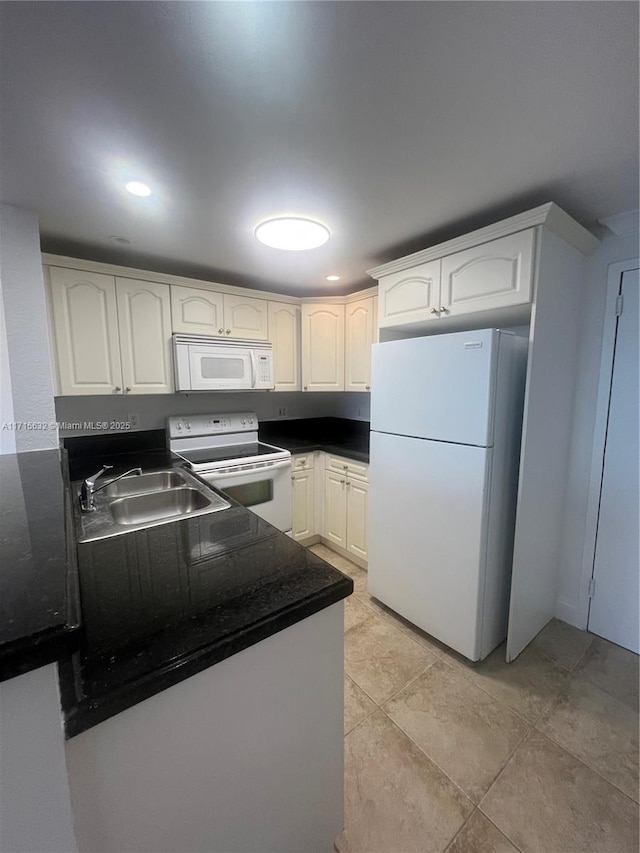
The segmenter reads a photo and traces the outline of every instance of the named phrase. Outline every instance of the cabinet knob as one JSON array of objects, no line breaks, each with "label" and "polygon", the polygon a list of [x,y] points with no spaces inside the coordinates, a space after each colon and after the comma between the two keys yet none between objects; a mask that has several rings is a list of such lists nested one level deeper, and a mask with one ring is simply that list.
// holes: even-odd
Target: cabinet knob
[{"label": "cabinet knob", "polygon": [[115,386],[114,391],[114,393],[120,393],[122,389],[121,388],[120,386]]},{"label": "cabinet knob", "polygon": [[370,385],[367,385],[365,386],[366,390],[370,390]]},{"label": "cabinet knob", "polygon": [[439,310],[442,313],[447,313],[447,309],[448,310],[445,306],[441,306]]},{"label": "cabinet knob", "polygon": [[343,480],[342,478],[340,481],[340,484],[344,484],[345,482],[344,478]]},{"label": "cabinet knob", "polygon": [[224,328],[219,328],[218,331],[218,333],[222,335],[223,333],[224,335]]},{"label": "cabinet knob", "polygon": [[124,390],[124,393],[129,393],[131,390],[132,389],[128,386],[126,386]]},{"label": "cabinet knob", "polygon": [[349,465],[345,464],[342,466],[345,471],[348,470],[348,466]]},{"label": "cabinet knob", "polygon": [[227,329],[226,331],[226,335],[230,335],[231,333],[231,329]]},{"label": "cabinet knob", "polygon": [[431,314],[436,315],[439,313],[438,309],[434,308],[433,307],[430,311]]},{"label": "cabinet knob", "polygon": [[304,390],[307,390],[308,389],[308,385],[305,384],[303,387]]},{"label": "cabinet knob", "polygon": [[349,488],[350,484],[350,481],[347,480],[346,483],[347,488]]}]

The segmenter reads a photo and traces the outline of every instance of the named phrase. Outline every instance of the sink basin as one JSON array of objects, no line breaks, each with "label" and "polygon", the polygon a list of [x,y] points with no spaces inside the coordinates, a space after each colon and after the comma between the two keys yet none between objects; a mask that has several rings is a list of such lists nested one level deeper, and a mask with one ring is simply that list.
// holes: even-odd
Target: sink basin
[{"label": "sink basin", "polygon": [[126,476],[95,493],[96,511],[84,513],[80,511],[79,493],[81,482],[73,484],[78,498],[74,503],[77,539],[78,543],[85,543],[146,529],[154,526],[196,517],[230,508],[230,503],[185,469],[166,469],[139,475]]},{"label": "sink basin", "polygon": [[107,497],[117,498],[126,496],[159,491],[184,486],[186,481],[177,471],[159,471],[138,475],[130,475],[114,482],[103,489],[103,494]]},{"label": "sink basin", "polygon": [[119,499],[112,502],[109,507],[114,521],[119,524],[126,525],[138,525],[172,517],[186,515],[210,506],[212,500],[194,488],[184,486],[180,488],[166,488],[162,491],[157,491]]}]

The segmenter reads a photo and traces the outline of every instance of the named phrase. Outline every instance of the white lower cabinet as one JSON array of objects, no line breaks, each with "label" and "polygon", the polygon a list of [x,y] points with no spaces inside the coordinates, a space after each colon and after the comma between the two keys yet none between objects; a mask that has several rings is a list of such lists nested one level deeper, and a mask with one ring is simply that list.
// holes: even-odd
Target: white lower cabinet
[{"label": "white lower cabinet", "polygon": [[311,469],[296,471],[292,474],[292,537],[296,540],[304,540],[315,535],[314,516],[314,471],[312,467]]},{"label": "white lower cabinet", "polygon": [[[367,561],[367,539],[368,465],[328,454],[324,479],[324,539],[363,561]],[[336,470],[339,464],[342,470]]]}]

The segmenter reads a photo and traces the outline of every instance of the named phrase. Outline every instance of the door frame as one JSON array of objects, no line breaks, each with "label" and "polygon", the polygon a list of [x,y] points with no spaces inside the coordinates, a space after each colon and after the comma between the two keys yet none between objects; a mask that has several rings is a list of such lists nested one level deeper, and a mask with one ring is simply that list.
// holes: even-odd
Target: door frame
[{"label": "door frame", "polygon": [[594,425],[586,520],[579,590],[578,611],[580,618],[580,627],[587,629],[590,603],[589,590],[595,562],[600,498],[602,484],[609,405],[614,358],[617,322],[616,303],[623,274],[638,269],[640,265],[640,258],[610,264],[608,268],[607,287],[603,329],[595,420]]}]

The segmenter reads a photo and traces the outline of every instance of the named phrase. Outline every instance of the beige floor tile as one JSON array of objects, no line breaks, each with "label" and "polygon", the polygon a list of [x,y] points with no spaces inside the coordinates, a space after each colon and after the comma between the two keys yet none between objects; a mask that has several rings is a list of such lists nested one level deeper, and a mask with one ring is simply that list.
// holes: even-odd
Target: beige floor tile
[{"label": "beige floor tile", "polygon": [[338,839],[337,846],[341,853],[413,853],[441,853],[472,811],[473,805],[416,746],[381,711],[377,711],[345,737],[345,830]]},{"label": "beige floor tile", "polygon": [[428,635],[373,597],[368,594],[359,593],[358,597],[367,606],[385,618],[401,631],[411,637],[414,641],[428,649],[438,656],[442,656],[446,648],[436,640]]},{"label": "beige floor tile", "polygon": [[369,608],[354,594],[344,600],[345,605],[344,618],[345,631],[349,630],[362,622],[375,616],[374,612]]},{"label": "beige floor tile", "polygon": [[435,656],[416,643],[380,616],[373,614],[371,618],[364,621],[347,631],[345,635],[345,671],[378,705],[385,701],[436,660]]},{"label": "beige floor tile", "polygon": [[516,660],[508,664],[505,660],[505,649],[504,645],[495,650],[487,659],[474,666],[458,665],[459,670],[474,683],[511,708],[531,723],[535,723],[543,711],[556,696],[568,677],[568,671],[551,660],[535,646],[531,643]]},{"label": "beige floor tile", "polygon": [[553,618],[534,639],[533,643],[552,659],[562,666],[570,670],[575,666],[586,651],[593,639],[593,635]]},{"label": "beige floor tile", "polygon": [[639,659],[637,655],[599,637],[594,637],[593,642],[577,665],[574,672],[587,678],[599,687],[637,710],[639,706]]},{"label": "beige floor tile", "polygon": [[638,805],[571,755],[538,733],[533,731],[525,740],[480,804],[481,811],[524,853],[638,853]]},{"label": "beige floor tile", "polygon": [[441,661],[437,661],[382,708],[416,744],[477,804],[529,730],[529,725],[520,717],[476,686],[459,672]]},{"label": "beige floor tile", "polygon": [[518,853],[517,849],[510,842],[488,819],[477,810],[469,819],[455,839],[447,849],[445,853]]},{"label": "beige floor tile", "polygon": [[310,547],[310,550],[322,559],[329,563],[340,571],[350,576],[354,582],[354,593],[362,593],[366,592],[367,586],[367,572],[346,558],[338,554],[323,544],[319,543]]},{"label": "beige floor tile", "polygon": [[638,713],[627,705],[582,677],[571,677],[556,699],[538,722],[537,727],[551,738],[634,799],[638,800],[638,752],[639,748],[638,729]]},{"label": "beige floor tile", "polygon": [[347,733],[376,709],[376,705],[346,674],[344,677],[344,732]]}]

